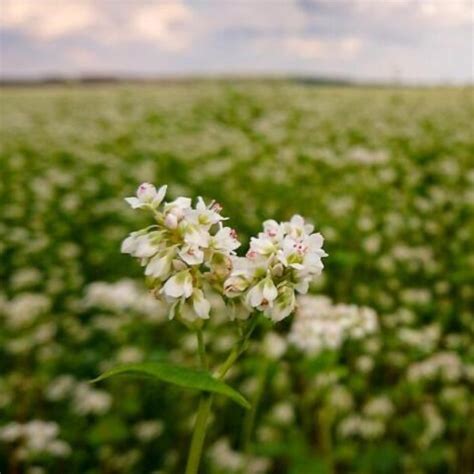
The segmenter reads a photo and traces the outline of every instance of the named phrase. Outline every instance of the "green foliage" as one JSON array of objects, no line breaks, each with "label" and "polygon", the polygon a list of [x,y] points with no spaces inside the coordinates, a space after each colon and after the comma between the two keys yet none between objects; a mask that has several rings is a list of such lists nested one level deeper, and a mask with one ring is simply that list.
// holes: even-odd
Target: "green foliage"
[{"label": "green foliage", "polygon": [[[325,270],[311,292],[329,296],[334,302],[369,306],[378,312],[380,332],[316,356],[303,354],[287,343],[291,318],[276,326],[262,324],[256,329],[243,364],[229,372],[227,381],[251,401],[255,399],[263,367],[271,356],[263,342],[267,331],[274,331],[289,348],[271,363],[255,415],[249,453],[243,457],[241,432],[248,414],[221,396],[214,397],[214,415],[209,431],[202,474],[312,473],[327,469],[331,474],[407,472],[411,474],[468,472],[474,470],[474,394],[474,344],[473,163],[474,149],[472,88],[358,88],[310,87],[284,82],[209,82],[182,84],[0,89],[0,471],[58,474],[119,474],[182,473],[196,407],[196,394],[171,384],[149,384],[131,377],[116,377],[104,384],[90,385],[88,380],[116,365],[166,360],[178,366],[194,367],[197,352],[194,334],[168,317],[150,298],[143,283],[143,269],[118,251],[125,235],[148,224],[147,215],[131,211],[123,201],[143,181],[169,185],[169,198],[186,195],[218,200],[243,242],[259,231],[263,219],[287,220],[296,212],[313,222],[325,238]],[[218,301],[204,332],[211,368],[220,365],[238,340],[229,327],[226,314]],[[45,441],[40,453],[29,445],[23,460],[24,434],[9,442],[27,422],[36,443]]]},{"label": "green foliage", "polygon": [[179,386],[185,388],[223,395],[229,398],[244,408],[249,409],[250,405],[244,397],[231,387],[222,381],[214,377],[210,373],[200,370],[196,370],[163,362],[143,362],[145,363],[125,364],[112,368],[93,380],[95,383],[116,375],[132,375],[150,377],[154,379]]}]

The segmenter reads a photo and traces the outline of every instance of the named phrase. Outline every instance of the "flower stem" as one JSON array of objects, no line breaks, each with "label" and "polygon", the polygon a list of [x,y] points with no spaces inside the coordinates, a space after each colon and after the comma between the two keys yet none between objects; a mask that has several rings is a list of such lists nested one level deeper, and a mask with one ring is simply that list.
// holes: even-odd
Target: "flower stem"
[{"label": "flower stem", "polygon": [[[190,447],[185,474],[197,474],[199,466],[206,433],[207,423],[210,414],[212,402],[212,395],[201,394],[200,400]],[[208,365],[203,334],[201,329],[197,329],[197,333],[198,351],[201,369],[207,370]]]},{"label": "flower stem", "polygon": [[202,329],[198,329],[197,332],[198,350],[200,361],[201,368],[205,370],[208,368],[207,358],[206,353],[204,340],[203,335]]},{"label": "flower stem", "polygon": [[237,345],[233,348],[231,352],[225,361],[214,374],[218,379],[223,379],[226,374],[239,357],[246,349],[247,343],[257,324],[258,320],[257,316],[252,317],[247,331]]},{"label": "flower stem", "polygon": [[251,409],[246,414],[244,420],[242,434],[242,449],[247,459],[249,455],[252,439],[258,408],[264,392],[269,366],[269,362],[265,359],[260,367],[258,375],[258,385],[251,403]]},{"label": "flower stem", "polygon": [[198,472],[200,462],[206,433],[208,419],[211,411],[212,399],[212,395],[201,395],[193,434],[186,468],[185,474],[197,474]]},{"label": "flower stem", "polygon": [[[202,394],[200,400],[188,457],[185,474],[197,474],[199,467],[206,434],[209,415],[210,416],[213,397],[208,394]],[[223,379],[228,371],[238,358],[245,350],[249,339],[257,323],[257,316],[252,318],[247,331],[239,342],[231,352],[226,360],[218,370],[213,374],[219,379]],[[208,365],[203,336],[201,329],[198,329],[197,334],[198,346],[198,350],[201,368],[207,371]]]}]

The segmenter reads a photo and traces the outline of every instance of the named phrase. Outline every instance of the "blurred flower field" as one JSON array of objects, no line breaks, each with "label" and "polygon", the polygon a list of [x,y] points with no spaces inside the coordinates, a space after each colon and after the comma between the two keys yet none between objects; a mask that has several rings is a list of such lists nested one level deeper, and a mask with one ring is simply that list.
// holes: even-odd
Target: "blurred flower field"
[{"label": "blurred flower field", "polygon": [[[0,472],[11,474],[183,473],[196,405],[197,393],[138,379],[118,378],[92,385],[89,381],[117,363],[166,359],[196,367],[196,341],[181,323],[168,321],[163,306],[146,291],[140,267],[119,252],[121,243],[131,230],[146,226],[146,216],[132,211],[122,198],[133,194],[138,182],[167,183],[170,199],[182,195],[217,200],[244,242],[259,231],[263,219],[285,220],[298,213],[314,223],[325,239],[325,269],[308,295],[300,298],[297,314],[276,325],[260,323],[251,341],[247,357],[226,379],[246,396],[253,408],[248,411],[217,397],[202,468],[203,474],[468,473],[474,470],[474,355],[474,170],[473,89],[450,88],[416,89],[314,87],[288,82],[201,82],[180,84],[2,89],[0,168]],[[237,339],[221,301],[216,299],[204,333],[212,361],[221,361]]]}]

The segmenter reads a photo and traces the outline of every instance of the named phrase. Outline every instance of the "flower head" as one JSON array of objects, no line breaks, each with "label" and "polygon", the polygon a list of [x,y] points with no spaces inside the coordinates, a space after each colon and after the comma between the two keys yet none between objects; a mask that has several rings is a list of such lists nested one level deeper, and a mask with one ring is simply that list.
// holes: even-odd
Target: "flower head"
[{"label": "flower head", "polygon": [[144,183],[138,187],[136,197],[126,199],[133,208],[152,211],[154,225],[131,233],[122,243],[122,252],[137,258],[145,269],[148,284],[156,298],[169,305],[170,318],[177,317],[188,322],[209,318],[211,309],[210,296],[213,291],[225,297],[231,319],[247,319],[254,311],[259,311],[276,322],[288,317],[296,308],[296,293],[306,293],[310,283],[323,269],[322,258],[327,255],[322,248],[323,236],[314,232],[314,227],[297,214],[289,221],[280,223],[274,220],[268,220],[263,223],[263,231],[251,238],[250,245],[245,257],[237,257],[236,250],[240,245],[235,230],[224,225],[226,218],[221,215],[222,207],[214,201],[207,205],[200,196],[194,206],[191,198],[183,197],[164,202],[167,186],[162,186],[157,190],[152,184]]},{"label": "flower head", "polygon": [[136,197],[129,197],[124,199],[130,204],[133,209],[150,207],[148,208],[155,208],[159,206],[164,198],[165,194],[166,194],[167,186],[161,186],[157,192],[155,186],[149,183],[142,183],[138,188],[136,192]]},{"label": "flower head", "polygon": [[288,316],[295,310],[295,292],[306,293],[310,282],[323,270],[323,264],[321,259],[327,255],[322,248],[323,238],[320,233],[313,233],[314,227],[306,223],[301,216],[295,215],[290,221],[279,223],[273,220],[266,220],[263,225],[263,231],[251,239],[250,246],[245,258],[234,257],[232,272],[224,284],[224,290],[227,296],[231,298],[240,297],[245,305],[250,309],[257,309],[276,322]]},{"label": "flower head", "polygon": [[223,281],[230,275],[231,260],[240,244],[234,230],[223,225],[224,218],[220,213],[221,207],[214,202],[208,205],[199,197],[194,207],[191,198],[179,197],[173,201],[163,203],[167,187],[162,185],[157,192],[155,186],[144,182],[137,190],[137,196],[125,199],[135,209],[144,209],[152,212],[155,223],[148,227],[132,233],[123,241],[121,250],[140,260],[141,265],[145,267],[145,274],[149,285],[155,296],[169,305],[171,318],[177,315],[188,321],[209,318],[210,309],[209,294],[213,289],[222,292]]}]

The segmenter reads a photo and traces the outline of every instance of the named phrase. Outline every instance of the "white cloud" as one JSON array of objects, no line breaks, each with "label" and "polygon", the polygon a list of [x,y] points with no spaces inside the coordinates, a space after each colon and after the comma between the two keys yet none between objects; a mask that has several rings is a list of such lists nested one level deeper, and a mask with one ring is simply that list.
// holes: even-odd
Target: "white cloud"
[{"label": "white cloud", "polygon": [[[402,71],[404,77],[435,79],[441,77],[472,81],[472,33],[469,28],[474,16],[473,0],[265,0],[261,1],[241,0],[0,0],[0,29],[3,74],[38,74],[51,73],[72,74],[84,72],[99,73],[114,71],[139,74],[232,72],[258,71],[348,75],[362,77],[392,77],[395,69]],[[357,69],[352,62],[356,57]]]},{"label": "white cloud", "polygon": [[405,18],[409,21],[415,20],[420,26],[427,25],[453,27],[467,25],[474,22],[474,0],[352,0],[355,7],[362,14],[367,14],[376,15],[380,17],[389,18],[397,14],[399,19]]},{"label": "white cloud", "polygon": [[130,29],[131,36],[149,41],[155,42],[165,49],[173,51],[177,51],[185,49],[190,45],[193,38],[193,28],[194,18],[191,10],[179,1],[147,4],[136,9],[132,14]]},{"label": "white cloud", "polygon": [[457,26],[466,25],[474,22],[474,4],[472,0],[422,0],[418,6],[420,16],[430,20],[435,21],[441,25],[450,26]]},{"label": "white cloud", "polygon": [[97,11],[93,3],[87,0],[79,1],[62,1],[47,0],[43,1],[39,0],[2,0],[2,4],[0,18],[0,27],[5,28],[17,28],[28,35],[42,39],[49,40],[55,39],[72,33],[76,33],[94,24],[97,19]]},{"label": "white cloud", "polygon": [[185,49],[191,42],[193,35],[193,12],[179,0],[172,0],[164,2],[147,2],[136,0],[120,4],[122,15],[114,15],[114,3],[106,0],[1,0],[0,27],[4,29],[13,29],[40,40],[53,40],[87,31],[87,36],[105,44],[122,43],[132,40],[141,40],[150,42],[164,49],[174,51]]},{"label": "white cloud", "polygon": [[347,59],[352,58],[358,54],[362,47],[362,42],[359,38],[353,37],[346,37],[335,40],[330,40],[311,37],[299,37],[295,36],[287,38],[283,43],[287,51],[300,57],[306,59],[325,59],[329,58],[340,59]]},{"label": "white cloud", "polygon": [[247,30],[253,30],[260,33],[269,33],[277,31],[291,31],[295,32],[300,31],[308,25],[309,19],[296,0],[269,0],[258,2],[253,2],[249,0],[237,0],[235,1],[225,1],[209,2],[207,5],[206,16],[205,20],[208,28],[215,31],[236,28]]}]

